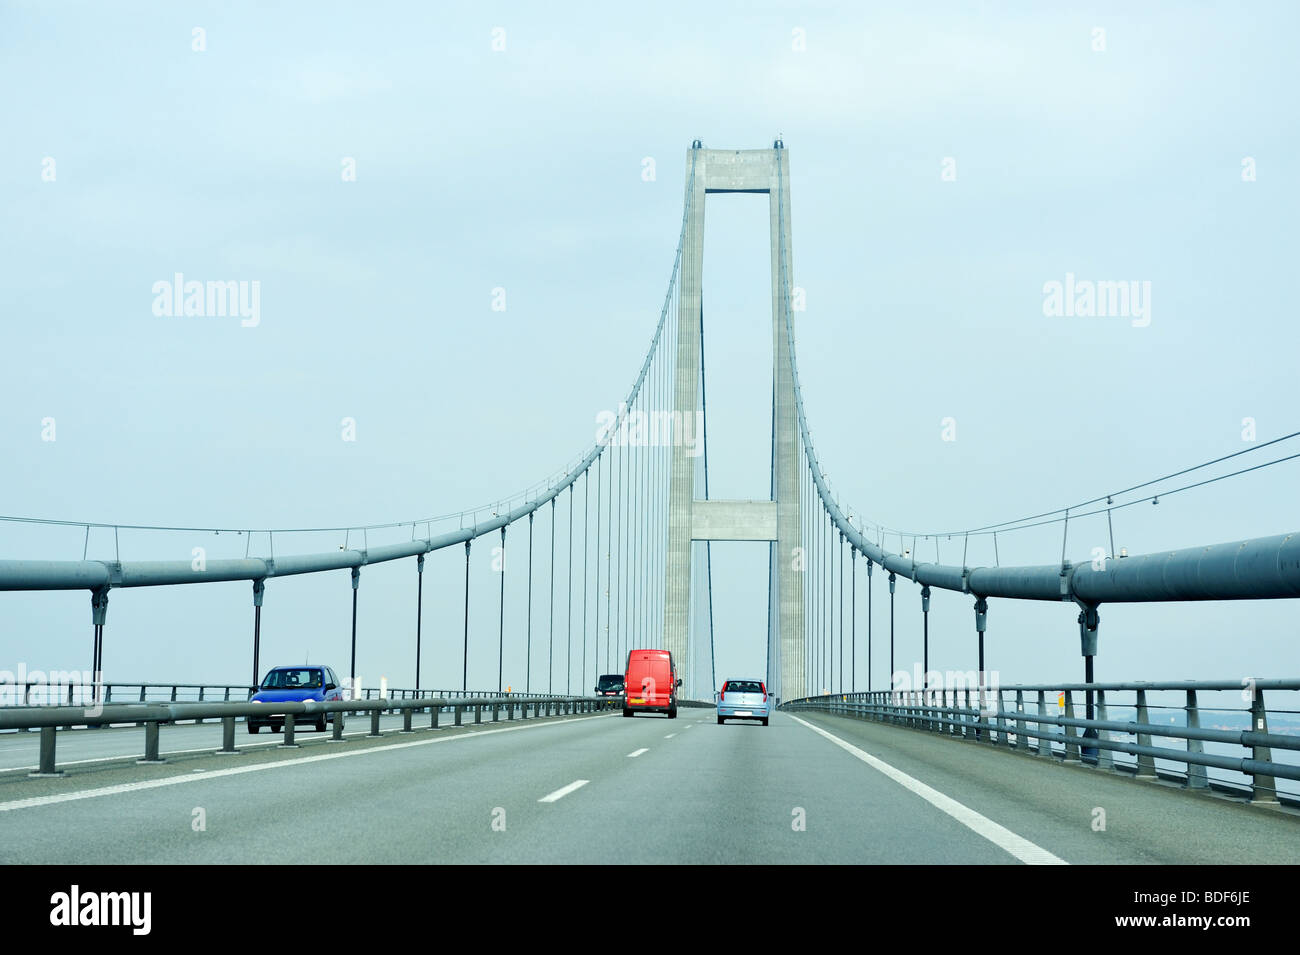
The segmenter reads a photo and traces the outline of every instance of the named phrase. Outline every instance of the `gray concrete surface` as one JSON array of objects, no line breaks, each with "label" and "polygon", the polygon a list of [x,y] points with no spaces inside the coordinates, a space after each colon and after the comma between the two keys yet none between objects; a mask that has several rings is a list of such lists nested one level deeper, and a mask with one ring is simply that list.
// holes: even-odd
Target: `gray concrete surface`
[{"label": "gray concrete surface", "polygon": [[[262,747],[235,757],[188,756],[157,767],[109,762],[52,780],[0,775],[0,861],[7,863],[463,862],[789,863],[1015,863],[1009,851],[787,714],[777,713],[767,728],[754,723],[717,725],[711,709],[682,709],[679,719],[598,715],[359,738],[332,745],[309,733],[298,750]],[[804,718],[1068,863],[1280,863],[1300,860],[1300,820],[1296,815],[1042,761],[898,728],[807,714]],[[1105,831],[1094,831],[1097,808],[1105,810]],[[551,803],[539,800],[587,780]]]}]

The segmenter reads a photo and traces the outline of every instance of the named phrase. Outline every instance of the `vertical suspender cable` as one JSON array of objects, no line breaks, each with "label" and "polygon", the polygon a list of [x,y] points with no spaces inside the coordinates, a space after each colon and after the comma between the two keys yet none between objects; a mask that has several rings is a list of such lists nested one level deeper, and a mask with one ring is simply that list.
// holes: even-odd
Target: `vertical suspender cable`
[{"label": "vertical suspender cable", "polygon": [[572,652],[572,603],[573,591],[572,580],[573,558],[573,524],[574,500],[573,496],[574,484],[570,483],[569,488],[570,501],[569,514],[568,559],[568,570],[566,576],[567,604],[567,614],[566,635],[567,639],[565,693],[571,696]]},{"label": "vertical suspender cable", "polygon": [[420,686],[421,666],[420,668],[421,656],[422,603],[422,587],[425,558],[423,554],[417,556],[417,639],[415,673],[415,690],[419,690]]},{"label": "vertical suspender cable", "polygon": [[552,694],[553,690],[554,608],[554,563],[555,543],[556,497],[550,499],[551,508],[550,535],[549,599],[548,604],[549,628],[548,657],[548,674],[547,693]]},{"label": "vertical suspender cable", "polygon": [[465,590],[464,613],[464,638],[463,661],[463,682],[462,691],[467,692],[467,677],[468,643],[469,628],[468,623],[469,599],[470,559],[470,553],[472,540],[466,540],[465,545]]},{"label": "vertical suspender cable", "polygon": [[[626,425],[624,421],[620,421],[620,426],[618,452],[619,464],[618,489],[618,516],[615,527],[616,539],[614,551],[619,560],[616,573],[621,577],[623,569],[622,549],[624,500],[623,491],[623,475],[625,468],[625,457],[626,447],[623,439],[626,432]],[[614,644],[616,652],[621,658],[622,636],[622,629],[614,629]],[[621,613],[622,603],[622,588],[621,581],[615,589],[615,606]]]},{"label": "vertical suspender cable", "polygon": [[613,478],[614,468],[611,456],[611,467],[607,475],[606,540],[605,562],[606,566],[605,603],[605,635],[606,665],[607,671],[612,671],[611,640],[611,617],[612,575],[611,554],[613,549],[610,545],[613,538],[613,513],[614,509]]},{"label": "vertical suspender cable", "polygon": [[[588,548],[590,537],[589,512],[589,468],[584,471],[584,497],[582,603],[582,657],[580,671],[580,686],[585,685],[587,678],[586,663],[587,635],[588,585],[589,581],[588,560]],[[586,691],[582,689],[582,695],[586,695]]]},{"label": "vertical suspender cable", "polygon": [[526,693],[531,693],[531,622],[533,579],[533,528],[535,512],[530,511],[528,516],[529,522],[528,571],[526,641],[526,684],[525,689]]},{"label": "vertical suspender cable", "polygon": [[[700,339],[700,396],[702,423],[701,430],[701,442],[703,450],[704,485],[704,499],[709,500],[709,477],[707,431],[707,400],[703,304],[701,304]],[[716,680],[716,651],[714,637],[711,561],[711,541],[706,541],[706,579],[708,624],[709,630],[709,647],[711,666],[711,687],[715,691],[719,685]]]},{"label": "vertical suspender cable", "polygon": [[504,597],[506,565],[505,561],[506,525],[501,527],[501,547],[499,617],[499,643],[498,666],[498,694],[502,693],[503,685],[504,633]]},{"label": "vertical suspender cable", "polygon": [[600,622],[601,540],[601,523],[602,493],[601,480],[603,451],[596,458],[597,475],[596,538],[595,549],[596,555],[595,620],[596,630],[594,635],[593,656],[593,661],[598,676],[602,671],[599,666],[600,632]]}]

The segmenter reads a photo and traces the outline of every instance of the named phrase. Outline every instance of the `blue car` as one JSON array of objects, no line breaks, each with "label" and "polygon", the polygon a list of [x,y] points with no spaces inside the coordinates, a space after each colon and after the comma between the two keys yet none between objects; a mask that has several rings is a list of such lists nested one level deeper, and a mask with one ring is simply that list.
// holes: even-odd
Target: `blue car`
[{"label": "blue car", "polygon": [[[318,665],[276,667],[269,671],[258,689],[249,700],[253,703],[276,703],[318,701],[341,701],[345,699],[340,680],[330,667]],[[247,724],[249,734],[257,734],[262,726],[269,726],[273,732],[282,732],[284,718],[283,713],[264,717],[248,717]],[[325,732],[327,720],[342,719],[342,713],[320,713],[315,722],[315,729]]]},{"label": "blue car", "polygon": [[772,701],[766,690],[765,683],[759,680],[729,680],[724,683],[717,702],[717,722],[720,726],[727,719],[742,719],[759,721],[764,726],[768,725],[772,707]]}]

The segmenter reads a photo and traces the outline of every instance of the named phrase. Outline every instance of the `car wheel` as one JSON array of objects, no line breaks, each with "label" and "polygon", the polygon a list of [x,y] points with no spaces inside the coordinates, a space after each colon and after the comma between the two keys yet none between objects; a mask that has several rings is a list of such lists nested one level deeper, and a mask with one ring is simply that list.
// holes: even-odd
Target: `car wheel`
[{"label": "car wheel", "polygon": [[282,733],[282,723],[272,723],[271,728],[273,733]]},{"label": "car wheel", "polygon": [[631,710],[625,706],[622,711],[623,717],[630,717],[633,715]]},{"label": "car wheel", "polygon": [[677,711],[676,707],[671,707],[668,712],[668,717],[671,719],[677,719]]},{"label": "car wheel", "polygon": [[319,732],[323,733],[326,732],[327,726],[327,717],[323,715],[315,722],[315,729]]},{"label": "car wheel", "polygon": [[719,725],[723,725],[724,723],[724,717],[718,715],[717,720],[717,724]]},{"label": "car wheel", "polygon": [[250,721],[247,725],[248,732],[251,734],[257,734],[261,728],[260,724],[254,723]]},{"label": "car wheel", "polygon": [[768,718],[764,718],[761,720],[761,724],[766,727],[766,725],[767,727],[769,722]]}]

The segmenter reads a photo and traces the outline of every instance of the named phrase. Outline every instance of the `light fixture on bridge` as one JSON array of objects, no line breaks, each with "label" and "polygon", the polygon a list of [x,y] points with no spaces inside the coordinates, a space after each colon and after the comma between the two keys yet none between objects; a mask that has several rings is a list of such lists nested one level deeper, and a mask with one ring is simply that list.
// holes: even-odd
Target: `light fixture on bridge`
[{"label": "light fixture on bridge", "polygon": [[1121,547],[1119,557],[1122,559],[1128,556],[1126,547]]}]

